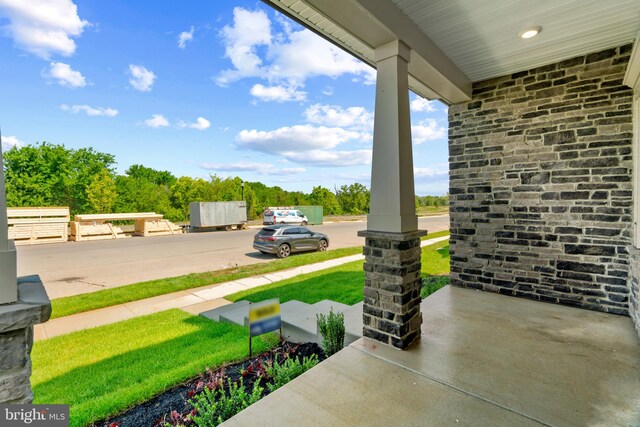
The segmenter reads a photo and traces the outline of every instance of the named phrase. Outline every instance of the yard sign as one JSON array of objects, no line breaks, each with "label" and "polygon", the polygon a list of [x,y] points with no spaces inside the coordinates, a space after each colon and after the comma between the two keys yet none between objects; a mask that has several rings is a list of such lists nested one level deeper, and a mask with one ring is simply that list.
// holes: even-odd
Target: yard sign
[{"label": "yard sign", "polygon": [[279,299],[274,299],[255,304],[251,304],[249,307],[249,358],[252,354],[251,341],[252,337],[261,335],[272,331],[281,330],[281,325],[280,306]]}]

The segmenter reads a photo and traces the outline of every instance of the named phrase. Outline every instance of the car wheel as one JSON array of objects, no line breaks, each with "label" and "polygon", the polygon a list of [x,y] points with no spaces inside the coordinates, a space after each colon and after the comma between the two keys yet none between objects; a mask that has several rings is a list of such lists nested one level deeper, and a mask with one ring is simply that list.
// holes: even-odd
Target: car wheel
[{"label": "car wheel", "polygon": [[230,231],[232,230],[232,226],[230,225],[226,225],[224,228],[225,231]]},{"label": "car wheel", "polygon": [[302,221],[301,224],[301,226],[307,226],[307,221]]},{"label": "car wheel", "polygon": [[285,224],[285,222],[283,221],[281,221],[280,224]]},{"label": "car wheel", "polygon": [[291,247],[287,244],[282,244],[278,249],[277,256],[280,258],[284,258],[288,257],[291,253]]},{"label": "car wheel", "polygon": [[318,250],[321,251],[326,251],[328,247],[328,242],[325,240],[323,239],[319,241],[318,246]]}]

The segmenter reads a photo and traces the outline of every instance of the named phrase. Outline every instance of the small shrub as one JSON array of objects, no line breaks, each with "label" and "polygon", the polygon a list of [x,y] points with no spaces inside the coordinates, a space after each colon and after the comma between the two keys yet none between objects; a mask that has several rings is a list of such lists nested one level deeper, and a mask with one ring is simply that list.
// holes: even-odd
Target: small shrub
[{"label": "small shrub", "polygon": [[267,387],[271,393],[294,379],[314,366],[318,364],[318,358],[315,354],[311,356],[302,358],[302,362],[296,358],[290,358],[286,359],[280,364],[276,361],[268,366],[266,370],[268,375],[271,379],[271,382],[267,383]]},{"label": "small shrub", "polygon": [[449,276],[427,276],[422,278],[422,286],[420,294],[422,299],[423,299],[450,283],[450,279]]},{"label": "small shrub", "polygon": [[226,392],[224,387],[216,389],[212,389],[205,387],[202,392],[189,401],[196,412],[191,419],[200,427],[213,427],[218,425],[235,415],[260,399],[264,389],[255,383],[251,394],[247,392],[242,380],[236,383],[232,383],[228,378]]},{"label": "small shrub", "polygon": [[327,358],[328,357],[336,353],[344,347],[345,330],[344,319],[344,314],[340,312],[336,313],[333,312],[333,308],[332,307],[328,316],[321,314],[317,314],[317,326],[322,336],[322,347]]}]

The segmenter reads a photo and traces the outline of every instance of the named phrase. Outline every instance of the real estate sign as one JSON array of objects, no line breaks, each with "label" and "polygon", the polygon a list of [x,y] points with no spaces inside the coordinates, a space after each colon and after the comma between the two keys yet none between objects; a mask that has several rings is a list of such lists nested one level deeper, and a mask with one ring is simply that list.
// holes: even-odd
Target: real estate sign
[{"label": "real estate sign", "polygon": [[280,330],[282,325],[280,313],[280,307],[279,298],[249,305],[249,357],[252,357],[252,337],[261,335],[265,333]]}]

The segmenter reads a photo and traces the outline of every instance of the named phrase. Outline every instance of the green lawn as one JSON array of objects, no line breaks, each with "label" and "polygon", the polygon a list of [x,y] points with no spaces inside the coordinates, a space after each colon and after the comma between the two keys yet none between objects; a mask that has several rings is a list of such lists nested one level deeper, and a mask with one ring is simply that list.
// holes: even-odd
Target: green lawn
[{"label": "green lawn", "polygon": [[351,305],[363,300],[362,294],[364,282],[363,261],[356,261],[321,271],[306,274],[267,285],[233,294],[224,298],[231,301],[248,300],[252,302],[257,302],[272,298],[279,298],[281,303],[291,300],[297,300],[311,304],[326,299]]},{"label": "green lawn", "polygon": [[422,263],[422,274],[428,276],[449,274],[450,269],[449,246],[448,241],[444,241],[427,246],[422,249],[422,255],[421,259]]},{"label": "green lawn", "polygon": [[449,206],[441,206],[437,207],[433,206],[424,206],[416,208],[416,214],[419,216],[430,216],[448,214],[449,212]]},{"label": "green lawn", "polygon": [[427,235],[422,237],[421,239],[424,240],[446,236],[447,236],[450,234],[449,230],[443,230],[445,231],[440,231],[432,233],[430,233]]},{"label": "green lawn", "polygon": [[52,318],[56,318],[142,299],[165,294],[224,282],[283,270],[299,266],[361,253],[362,247],[354,247],[331,250],[326,252],[318,252],[295,255],[285,259],[275,259],[271,262],[255,264],[203,273],[197,273],[169,278],[142,282],[95,292],[52,300]]},{"label": "green lawn", "polygon": [[[352,247],[320,252],[309,253],[294,255],[285,259],[275,259],[271,262],[255,264],[203,273],[198,273],[137,283],[128,285],[75,296],[60,298],[52,300],[52,318],[56,318],[156,296],[198,287],[212,285],[248,277],[270,273],[309,264],[361,253],[362,247]],[[429,234],[422,240],[449,235],[449,230]]]},{"label": "green lawn", "polygon": [[[233,294],[225,298],[231,301],[247,300],[253,302],[257,302],[273,298],[279,298],[281,303],[291,300],[297,300],[311,304],[326,299],[350,305],[362,301],[364,281],[363,261],[356,261],[329,269],[303,275],[267,285]],[[423,276],[440,275],[449,273],[449,254],[447,242],[443,241],[432,245],[427,246],[422,249],[422,270]]]},{"label": "green lawn", "polygon": [[[32,350],[33,373],[31,379],[36,403],[51,404],[62,403],[70,405],[71,426],[83,426],[110,415],[116,414],[204,371],[206,367],[212,367],[246,358],[248,354],[248,332],[246,328],[231,324],[215,322],[174,309],[155,314],[36,342]],[[264,339],[254,339],[254,351],[263,352],[276,342],[275,337],[266,335]]]}]

